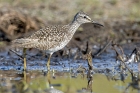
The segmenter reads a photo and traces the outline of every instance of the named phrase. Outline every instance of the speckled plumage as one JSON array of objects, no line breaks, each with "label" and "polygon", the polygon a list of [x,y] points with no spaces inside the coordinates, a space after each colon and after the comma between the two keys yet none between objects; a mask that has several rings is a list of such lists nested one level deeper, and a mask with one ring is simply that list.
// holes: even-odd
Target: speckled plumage
[{"label": "speckled plumage", "polygon": [[39,30],[40,31],[38,31],[34,33],[30,36],[26,38],[18,39],[17,39],[14,41],[16,45],[16,46],[20,47],[29,48],[37,48],[41,50],[47,50],[53,48],[61,42],[63,42],[68,29],[68,26],[48,26],[44,28]]},{"label": "speckled plumage", "polygon": [[32,48],[36,48],[42,50],[46,50],[48,52],[54,52],[59,50],[63,48],[71,39],[73,35],[73,33],[71,32],[69,32],[70,26],[71,28],[70,24],[68,25],[59,25],[53,26],[55,25],[45,27],[34,33],[30,36],[26,38],[17,39],[12,42],[14,42],[16,47]]},{"label": "speckled plumage", "polygon": [[[75,17],[77,16],[75,16],[73,21],[71,21],[73,22],[67,25],[53,25],[47,26],[37,31],[30,36],[26,38],[17,39],[13,41],[13,42],[16,47],[31,48],[36,48],[41,50],[45,50],[49,53],[57,51],[63,48],[71,39],[73,35],[78,28],[81,24],[82,23],[78,23]],[[77,13],[77,15],[80,14],[84,14],[84,15],[86,14],[82,12],[78,12],[80,13]]]},{"label": "speckled plumage", "polygon": [[61,49],[66,46],[68,42],[69,42],[80,25],[84,23],[93,22],[88,15],[82,12],[78,12],[74,17],[73,21],[70,24],[66,25],[56,25],[46,26],[46,27],[39,30],[34,33],[30,36],[26,38],[17,39],[13,41],[14,45],[14,46],[18,47],[29,48],[36,48],[42,50],[47,50],[45,51],[51,55],[55,52]]}]

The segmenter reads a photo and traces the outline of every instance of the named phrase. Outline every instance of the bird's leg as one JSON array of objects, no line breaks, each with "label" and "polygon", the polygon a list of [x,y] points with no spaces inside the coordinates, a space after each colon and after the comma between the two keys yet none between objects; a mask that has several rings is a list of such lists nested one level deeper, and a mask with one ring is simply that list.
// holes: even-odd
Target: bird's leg
[{"label": "bird's leg", "polygon": [[24,71],[26,71],[26,48],[23,48],[23,55],[24,67]]},{"label": "bird's leg", "polygon": [[24,82],[25,80],[27,84],[27,80],[26,71],[23,72]]},{"label": "bird's leg", "polygon": [[50,61],[52,54],[50,54],[47,62],[47,68],[49,72],[50,69]]}]

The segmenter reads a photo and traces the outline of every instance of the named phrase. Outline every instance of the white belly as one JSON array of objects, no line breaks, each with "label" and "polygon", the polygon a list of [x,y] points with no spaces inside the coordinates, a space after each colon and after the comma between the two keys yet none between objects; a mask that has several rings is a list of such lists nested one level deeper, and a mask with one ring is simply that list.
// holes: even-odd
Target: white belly
[{"label": "white belly", "polygon": [[58,43],[60,44],[58,45],[57,46],[46,51],[48,53],[53,53],[57,51],[62,49],[63,48],[68,44],[71,39],[70,37],[70,39],[66,39],[62,42]]}]

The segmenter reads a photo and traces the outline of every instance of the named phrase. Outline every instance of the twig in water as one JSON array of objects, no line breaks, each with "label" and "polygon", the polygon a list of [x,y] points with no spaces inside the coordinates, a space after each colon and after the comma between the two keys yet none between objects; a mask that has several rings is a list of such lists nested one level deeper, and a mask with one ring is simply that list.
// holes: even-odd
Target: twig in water
[{"label": "twig in water", "polygon": [[92,57],[91,51],[87,54],[87,58],[89,70],[93,70]]},{"label": "twig in water", "polygon": [[[123,65],[124,63],[125,68],[127,68],[130,73],[133,74],[133,71],[131,70],[130,69],[125,63],[125,61],[122,55],[119,54],[119,53],[113,45],[113,48],[118,56],[118,58],[122,61],[120,61]],[[124,51],[122,49],[121,47],[121,51]],[[120,47],[119,46],[119,48],[120,48]]]},{"label": "twig in water", "polygon": [[110,40],[106,45],[95,54],[95,56],[98,56],[105,51],[108,46],[112,43],[112,40]]},{"label": "twig in water", "polygon": [[23,57],[13,50],[10,49],[10,51],[14,53],[18,56],[19,56],[20,59],[23,60]]}]

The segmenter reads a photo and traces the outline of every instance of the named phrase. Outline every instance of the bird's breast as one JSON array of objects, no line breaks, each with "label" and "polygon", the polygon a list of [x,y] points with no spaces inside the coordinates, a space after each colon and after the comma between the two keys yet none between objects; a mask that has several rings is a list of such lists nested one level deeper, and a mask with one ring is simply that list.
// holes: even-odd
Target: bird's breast
[{"label": "bird's breast", "polygon": [[55,47],[50,48],[49,51],[55,52],[62,49],[63,48],[69,43],[72,38],[73,35],[69,34],[70,35],[66,35],[64,36],[62,41],[58,43]]}]

